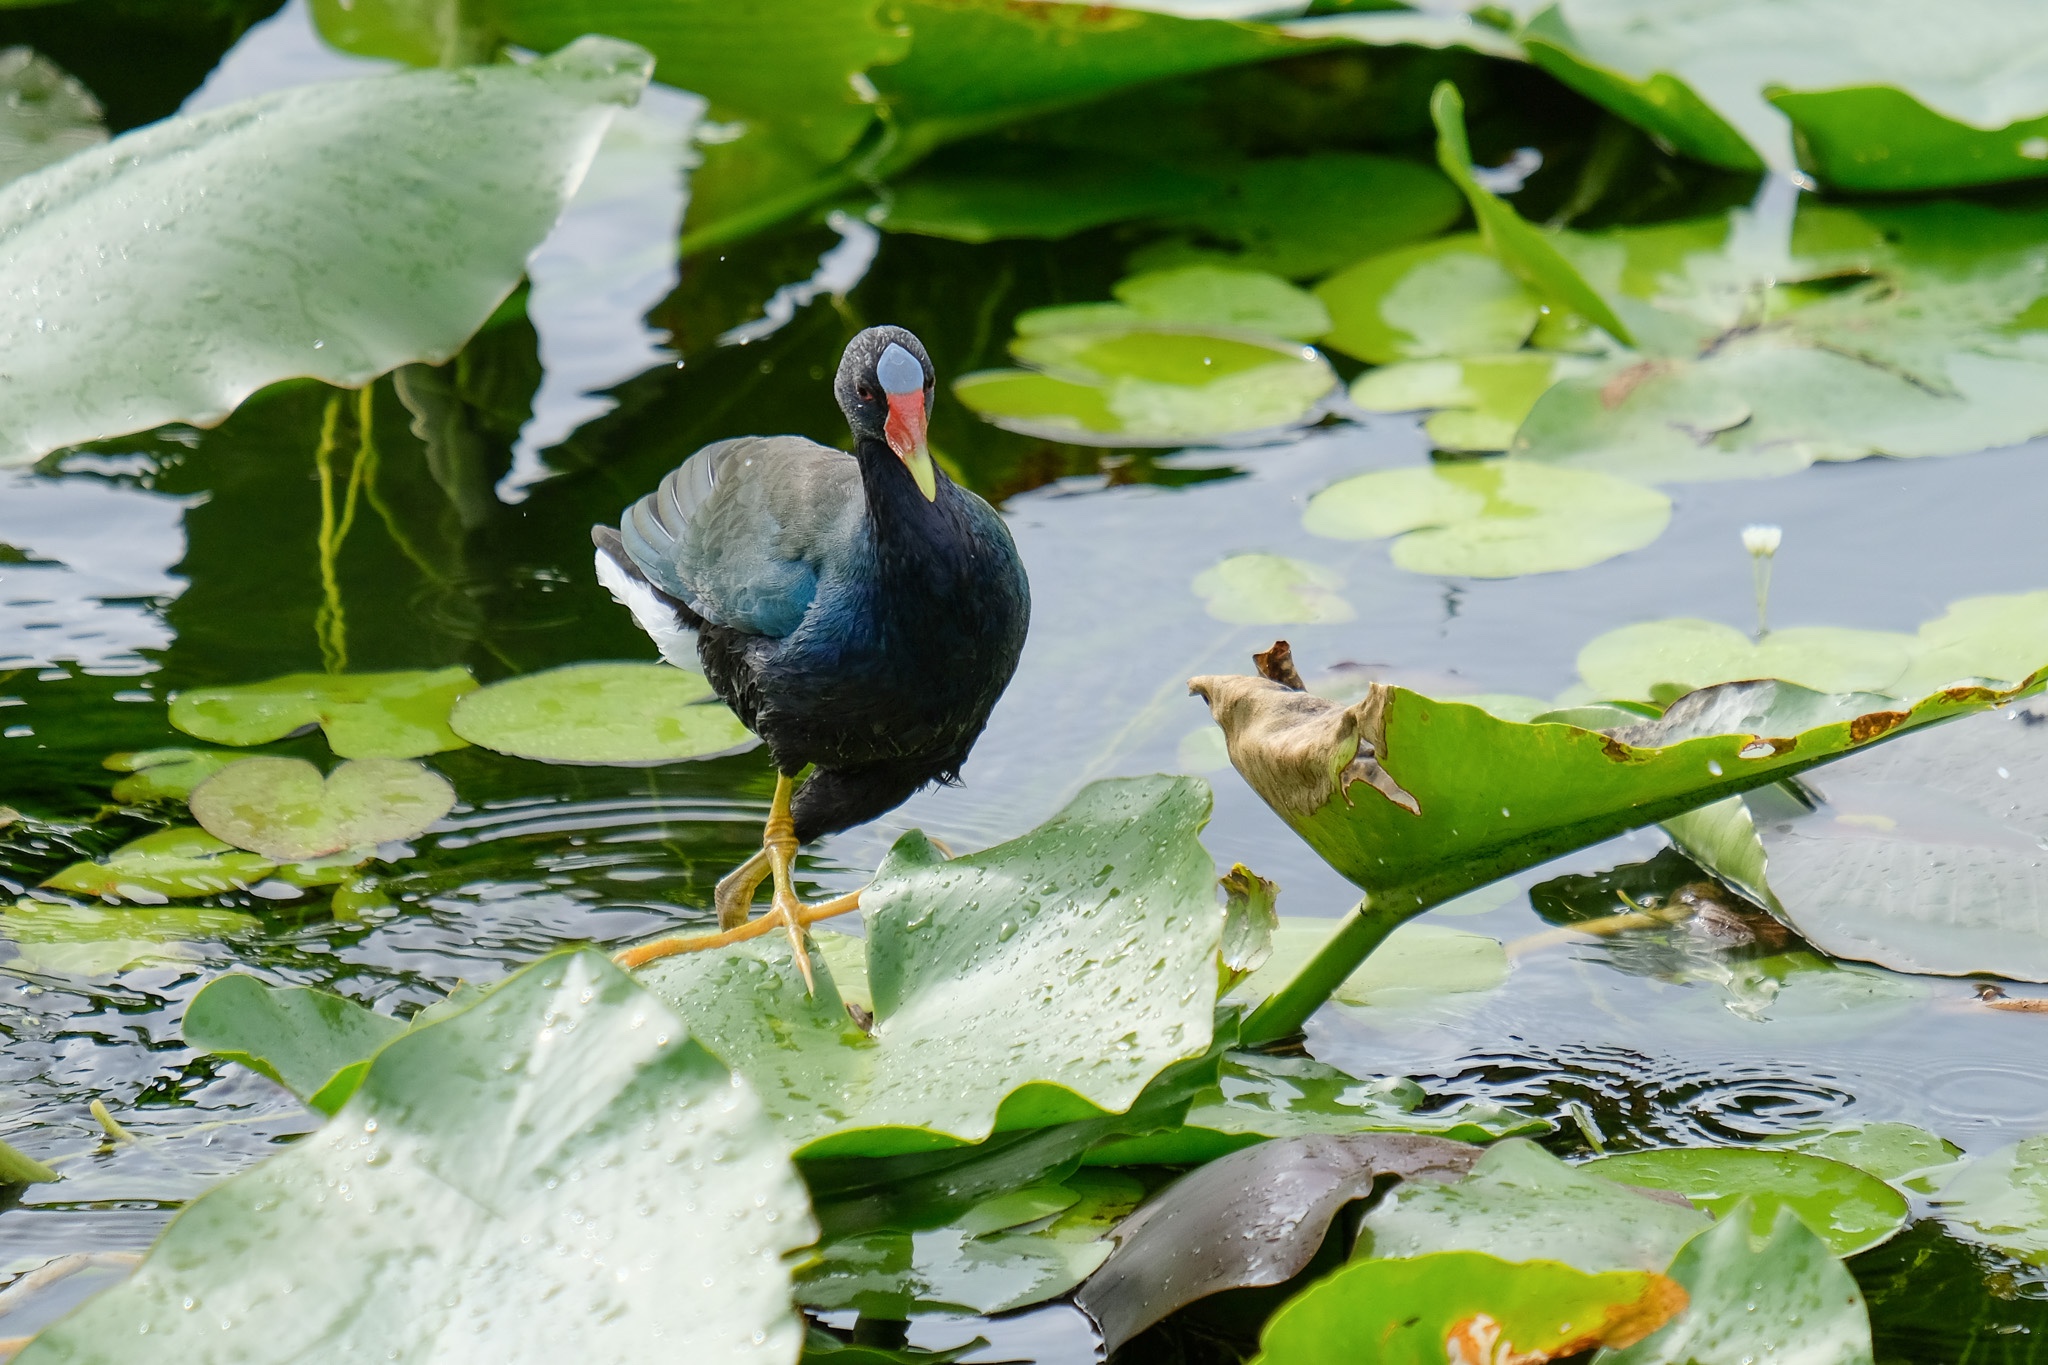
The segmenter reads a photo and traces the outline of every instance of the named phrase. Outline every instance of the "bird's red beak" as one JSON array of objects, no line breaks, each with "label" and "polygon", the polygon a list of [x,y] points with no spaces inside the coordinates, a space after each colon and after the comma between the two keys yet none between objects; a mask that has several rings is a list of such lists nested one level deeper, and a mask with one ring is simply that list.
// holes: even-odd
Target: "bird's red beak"
[{"label": "bird's red beak", "polygon": [[930,501],[936,498],[936,477],[927,446],[925,393],[921,389],[907,393],[888,393],[889,412],[884,429],[887,442],[912,475],[921,493]]}]

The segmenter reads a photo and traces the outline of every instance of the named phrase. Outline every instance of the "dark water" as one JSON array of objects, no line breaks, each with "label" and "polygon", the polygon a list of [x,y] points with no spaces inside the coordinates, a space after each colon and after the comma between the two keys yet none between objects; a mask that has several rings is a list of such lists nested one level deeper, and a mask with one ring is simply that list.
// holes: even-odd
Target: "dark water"
[{"label": "dark water", "polygon": [[[369,401],[378,483],[333,565],[338,591],[325,633],[314,446],[330,392],[309,383],[266,391],[219,429],[118,440],[40,473],[0,475],[0,538],[31,562],[0,565],[0,798],[34,819],[0,834],[0,889],[10,894],[153,827],[107,805],[107,753],[176,742],[163,703],[177,689],[305,670],[468,666],[484,680],[580,659],[651,658],[652,649],[592,580],[587,534],[704,441],[754,431],[841,435],[825,379],[850,331],[883,320],[918,329],[945,376],[996,363],[1019,308],[1105,296],[1121,257],[1102,240],[981,247],[800,227],[675,270],[631,253],[673,230],[681,187],[638,173],[680,144],[690,103],[669,99],[618,137],[577,212],[537,258],[529,301],[479,337],[453,369],[484,461],[437,482],[388,379]],[[938,791],[807,852],[800,871],[815,894],[854,888],[899,831],[918,825],[962,848],[990,844],[1032,828],[1094,777],[1201,770],[1217,787],[1209,848],[1281,882],[1285,913],[1336,916],[1356,898],[1217,761],[1190,674],[1247,669],[1249,653],[1285,632],[1311,675],[1346,662],[1436,692],[1556,693],[1573,682],[1576,651],[1598,633],[1635,620],[1690,614],[1743,624],[1753,611],[1742,524],[1781,523],[1773,622],[1910,630],[1959,596],[2048,586],[2038,529],[2048,521],[2047,449],[2030,447],[1960,459],[1822,466],[1790,479],[1678,487],[1673,525],[1651,548],[1589,570],[1501,582],[1434,580],[1393,570],[1383,545],[1314,540],[1299,529],[1303,501],[1338,477],[1427,457],[1417,424],[1388,418],[1267,448],[1111,458],[995,432],[942,401],[933,445],[1005,509],[1033,579],[1036,622],[1022,668],[957,789]],[[68,1252],[142,1249],[181,1202],[311,1126],[307,1113],[263,1080],[192,1054],[178,1041],[184,1001],[229,966],[338,990],[401,1014],[568,942],[610,942],[706,920],[710,883],[756,844],[772,776],[760,753],[654,770],[554,769],[468,749],[434,758],[463,801],[384,882],[388,905],[339,917],[319,893],[291,902],[227,897],[261,922],[246,938],[168,946],[111,975],[45,945],[0,944],[0,1135],[65,1173],[0,1213],[0,1276]],[[1750,1140],[1845,1121],[1907,1119],[1977,1151],[2048,1129],[2048,1019],[1975,1009],[1967,983],[1870,974],[1847,992],[1802,976],[1761,1006],[1712,954],[1654,958],[1610,942],[1530,951],[1498,992],[1420,1008],[1326,1011],[1309,1029],[1315,1055],[1362,1074],[1407,1072],[1441,1095],[1489,1095],[1559,1119],[1558,1149]],[[1926,1221],[1858,1262],[1886,1360],[2025,1362],[2048,1324],[2042,1275],[1951,1240]],[[1340,625],[1242,628],[1210,619],[1188,581],[1225,554],[1281,552],[1339,571],[1357,619]],[[198,98],[213,101],[339,70],[290,8],[233,51]],[[1525,892],[1548,878],[1649,859],[1663,841],[1641,832],[1524,875],[1490,908],[1440,921],[1513,941],[1544,929]],[[981,1331],[1009,1358],[1073,1359],[1088,1348],[1072,1312],[1054,1307],[1000,1325],[924,1321],[913,1339],[939,1345]],[[86,1106],[97,1098],[144,1141],[107,1149]],[[647,309],[686,361],[656,358]],[[350,396],[343,454],[361,448]]]}]

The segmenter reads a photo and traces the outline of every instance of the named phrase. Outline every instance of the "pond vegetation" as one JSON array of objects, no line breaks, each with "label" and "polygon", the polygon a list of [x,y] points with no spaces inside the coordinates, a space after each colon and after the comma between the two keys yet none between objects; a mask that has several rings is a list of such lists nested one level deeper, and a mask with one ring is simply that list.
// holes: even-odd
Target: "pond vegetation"
[{"label": "pond vegetation", "polygon": [[[1028,0],[67,0],[0,6],[0,1026],[0,1339],[27,1361],[370,1359],[1181,1362],[2011,1363],[2048,1359],[2048,713],[2048,480],[2048,83],[2043,15],[2015,0],[1731,0],[1693,13],[1636,0],[1427,9],[1219,0],[1081,6]],[[634,945],[719,931],[713,884],[755,850],[774,766],[702,675],[666,665],[595,578],[589,536],[710,440],[781,431],[844,444],[829,378],[849,337],[881,322],[914,329],[938,370],[930,457],[1002,510],[1033,583],[1032,637],[961,786],[805,848],[796,879],[847,915],[786,932],[766,918],[658,960]]]}]

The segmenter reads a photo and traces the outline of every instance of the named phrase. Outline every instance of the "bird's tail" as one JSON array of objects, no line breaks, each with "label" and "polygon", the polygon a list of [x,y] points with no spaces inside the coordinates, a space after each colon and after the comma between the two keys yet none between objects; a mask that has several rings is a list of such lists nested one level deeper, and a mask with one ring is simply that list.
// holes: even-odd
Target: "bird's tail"
[{"label": "bird's tail", "polygon": [[627,556],[618,530],[605,526],[592,527],[597,578],[617,602],[627,608],[640,628],[654,641],[664,660],[679,668],[695,671],[701,669],[696,633],[686,621],[682,604],[649,581]]}]

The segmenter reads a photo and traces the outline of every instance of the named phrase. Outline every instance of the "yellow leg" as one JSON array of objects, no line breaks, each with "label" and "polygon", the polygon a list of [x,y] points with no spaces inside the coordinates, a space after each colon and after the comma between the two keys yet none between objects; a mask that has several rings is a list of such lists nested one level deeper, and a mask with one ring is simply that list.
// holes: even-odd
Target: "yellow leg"
[{"label": "yellow leg", "polygon": [[764,832],[764,847],[773,881],[772,907],[768,915],[786,926],[796,963],[805,983],[807,995],[814,994],[815,986],[806,943],[799,917],[805,908],[794,893],[791,869],[798,847],[790,807],[795,787],[793,778],[778,773],[776,788]]},{"label": "yellow leg", "polygon": [[760,882],[769,875],[770,867],[768,853],[765,846],[717,883],[714,900],[718,915],[719,928],[723,931],[738,928],[747,922],[751,902]]},{"label": "yellow leg", "polygon": [[[750,921],[738,928],[714,933],[662,939],[617,952],[613,959],[618,966],[630,970],[665,957],[729,946],[755,938],[782,927],[781,918],[770,914]],[[815,906],[803,907],[797,918],[805,926],[825,919],[860,909],[861,892],[856,891]]]}]

